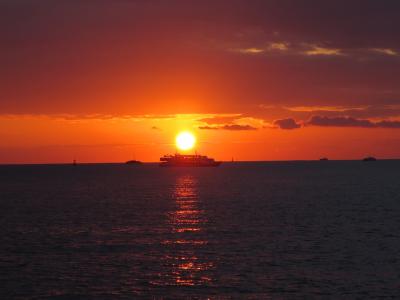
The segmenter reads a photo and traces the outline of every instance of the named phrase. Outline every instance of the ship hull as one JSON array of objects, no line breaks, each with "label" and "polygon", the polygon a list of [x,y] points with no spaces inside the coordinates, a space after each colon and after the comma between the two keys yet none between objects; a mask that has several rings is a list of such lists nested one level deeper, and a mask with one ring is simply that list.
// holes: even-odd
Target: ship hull
[{"label": "ship hull", "polygon": [[174,163],[164,162],[159,164],[162,167],[218,167],[221,163],[222,162],[205,163]]}]

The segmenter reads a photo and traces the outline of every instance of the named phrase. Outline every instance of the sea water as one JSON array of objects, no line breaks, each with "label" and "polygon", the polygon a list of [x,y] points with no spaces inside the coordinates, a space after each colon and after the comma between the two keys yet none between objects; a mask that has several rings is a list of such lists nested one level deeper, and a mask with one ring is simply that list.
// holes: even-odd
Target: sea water
[{"label": "sea water", "polygon": [[319,161],[314,162],[226,163],[217,168],[160,168],[157,164],[127,165],[120,164],[0,166],[0,299],[263,299],[400,297],[400,161],[363,162],[359,161]]}]

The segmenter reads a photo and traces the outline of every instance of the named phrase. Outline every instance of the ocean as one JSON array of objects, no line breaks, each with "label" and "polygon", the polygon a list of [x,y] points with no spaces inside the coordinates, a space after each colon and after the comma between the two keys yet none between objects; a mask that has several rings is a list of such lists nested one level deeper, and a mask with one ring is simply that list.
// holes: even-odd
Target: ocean
[{"label": "ocean", "polygon": [[400,160],[375,162],[343,161],[226,163],[217,168],[161,168],[154,164],[133,165],[113,164],[0,166],[0,299],[293,299],[338,298],[355,299],[400,297]]}]

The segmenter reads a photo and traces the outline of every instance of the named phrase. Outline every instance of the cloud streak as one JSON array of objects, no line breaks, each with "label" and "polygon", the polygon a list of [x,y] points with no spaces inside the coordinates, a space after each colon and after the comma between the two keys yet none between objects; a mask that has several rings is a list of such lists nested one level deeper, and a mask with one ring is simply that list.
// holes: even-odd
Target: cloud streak
[{"label": "cloud streak", "polygon": [[305,124],[307,125],[325,127],[351,127],[374,128],[400,128],[400,121],[389,121],[387,120],[375,122],[367,119],[358,119],[350,117],[333,117],[333,118],[322,116],[314,116]]},{"label": "cloud streak", "polygon": [[229,124],[224,124],[226,125],[212,126],[199,126],[198,128],[202,130],[221,130],[238,131],[257,130],[257,128],[250,125]]},{"label": "cloud streak", "polygon": [[312,46],[311,49],[305,51],[304,54],[308,55],[309,56],[339,56],[344,55],[344,54],[341,49],[335,48],[331,48],[316,46]]},{"label": "cloud streak", "polygon": [[200,119],[197,121],[205,123],[209,125],[227,124],[233,122],[241,117],[241,114],[235,114],[237,115],[225,116],[226,115],[218,116],[218,115],[210,117]]}]

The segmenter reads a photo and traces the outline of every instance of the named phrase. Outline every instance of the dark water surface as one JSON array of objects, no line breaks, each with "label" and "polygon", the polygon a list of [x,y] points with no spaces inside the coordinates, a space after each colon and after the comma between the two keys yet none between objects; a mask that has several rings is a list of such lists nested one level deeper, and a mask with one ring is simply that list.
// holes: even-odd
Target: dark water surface
[{"label": "dark water surface", "polygon": [[0,299],[135,299],[140,298],[191,299],[242,299],[352,298],[400,297],[400,161],[356,162],[327,162],[242,163],[226,164],[218,168],[180,169],[160,168],[156,165],[96,165],[0,166]]}]

